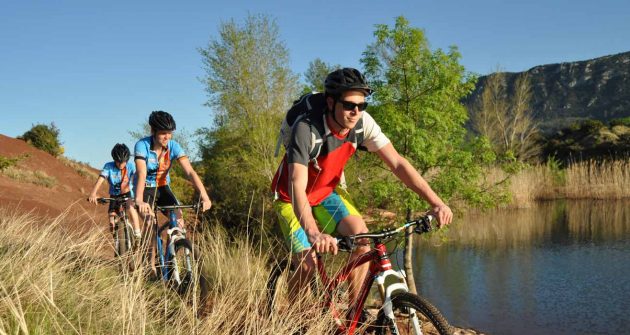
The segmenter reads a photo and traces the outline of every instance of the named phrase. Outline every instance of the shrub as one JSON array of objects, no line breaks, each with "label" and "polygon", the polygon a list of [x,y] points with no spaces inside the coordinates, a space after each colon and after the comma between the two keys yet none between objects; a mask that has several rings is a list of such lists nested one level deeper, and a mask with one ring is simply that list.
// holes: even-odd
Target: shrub
[{"label": "shrub", "polygon": [[61,155],[65,152],[59,140],[60,130],[52,122],[50,125],[40,124],[35,125],[28,131],[18,138],[23,140],[37,148],[47,152],[56,157]]}]

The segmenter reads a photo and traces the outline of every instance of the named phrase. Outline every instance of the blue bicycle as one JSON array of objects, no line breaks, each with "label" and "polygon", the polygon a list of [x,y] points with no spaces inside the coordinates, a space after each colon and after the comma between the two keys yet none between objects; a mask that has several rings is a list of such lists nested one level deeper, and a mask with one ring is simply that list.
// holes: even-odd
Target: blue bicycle
[{"label": "blue bicycle", "polygon": [[[176,205],[172,206],[157,206],[156,209],[167,213],[169,220],[160,226],[155,218],[153,220],[153,232],[155,239],[155,247],[157,251],[157,260],[156,264],[157,274],[160,279],[169,285],[181,295],[194,294],[193,298],[199,298],[200,306],[204,306],[208,297],[209,285],[208,279],[204,273],[199,251],[186,236],[186,230],[178,225],[177,221],[176,210],[181,209],[197,209],[197,205]],[[151,260],[156,259],[151,256]]]}]

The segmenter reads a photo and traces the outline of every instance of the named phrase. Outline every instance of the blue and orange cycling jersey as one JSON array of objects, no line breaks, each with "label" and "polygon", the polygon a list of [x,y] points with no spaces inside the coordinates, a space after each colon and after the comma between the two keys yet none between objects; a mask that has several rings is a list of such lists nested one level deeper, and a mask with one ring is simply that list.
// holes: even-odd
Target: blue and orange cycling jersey
[{"label": "blue and orange cycling jersey", "polygon": [[100,174],[100,176],[106,179],[109,184],[109,195],[115,196],[126,193],[132,192],[133,184],[133,178],[136,171],[135,164],[132,162],[127,162],[125,167],[122,170],[117,168],[116,164],[112,161],[105,164]]},{"label": "blue and orange cycling jersey", "polygon": [[170,180],[169,171],[173,160],[175,160],[186,156],[186,154],[178,143],[173,140],[168,141],[166,150],[162,152],[162,154],[159,158],[155,151],[151,150],[153,145],[153,140],[151,136],[139,140],[135,146],[134,153],[135,159],[142,159],[146,161],[147,170],[146,183],[146,187],[156,187],[168,185],[170,184]]}]

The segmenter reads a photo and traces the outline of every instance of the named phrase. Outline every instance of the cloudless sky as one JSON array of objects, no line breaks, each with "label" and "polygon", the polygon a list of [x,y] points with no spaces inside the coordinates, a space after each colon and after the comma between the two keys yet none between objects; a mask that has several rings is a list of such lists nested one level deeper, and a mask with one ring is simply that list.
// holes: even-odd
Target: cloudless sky
[{"label": "cloudless sky", "polygon": [[424,29],[432,48],[458,47],[462,55],[461,63],[471,72],[487,74],[498,65],[509,72],[523,71],[538,65],[583,60],[630,50],[630,0],[431,1],[427,0],[335,1],[245,1],[241,0],[219,1],[70,1],[64,0],[20,1],[0,0],[0,133],[12,137],[21,135],[34,124],[54,122],[61,131],[61,139],[68,157],[89,163],[98,169],[110,159],[110,149],[117,142],[125,142],[133,150],[134,142],[127,131],[139,130],[152,110],[164,110],[173,114],[180,128],[192,132],[202,126],[211,127],[212,110],[203,106],[207,99],[201,79],[204,72],[198,49],[217,37],[219,25],[234,18],[240,24],[248,14],[269,14],[277,20],[281,37],[289,50],[291,70],[302,75],[311,61],[318,57],[329,63],[360,68],[360,58],[367,45],[373,42],[374,24],[393,24],[396,16],[404,15],[412,26]]}]

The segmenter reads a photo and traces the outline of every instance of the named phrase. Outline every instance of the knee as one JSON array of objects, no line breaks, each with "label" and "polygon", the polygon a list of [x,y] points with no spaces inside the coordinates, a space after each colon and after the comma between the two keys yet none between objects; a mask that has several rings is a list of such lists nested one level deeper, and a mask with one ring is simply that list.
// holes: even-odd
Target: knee
[{"label": "knee", "polygon": [[301,276],[305,276],[310,277],[314,272],[316,267],[316,263],[314,257],[312,257],[309,252],[309,255],[305,257],[298,260],[294,260],[294,265],[296,269],[296,273],[297,272],[301,274]]}]

